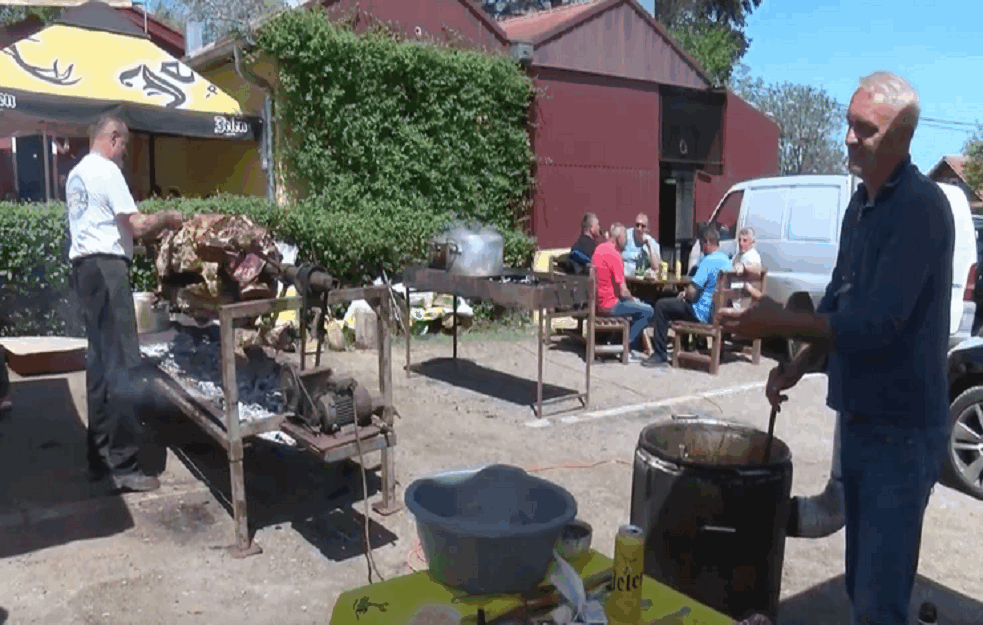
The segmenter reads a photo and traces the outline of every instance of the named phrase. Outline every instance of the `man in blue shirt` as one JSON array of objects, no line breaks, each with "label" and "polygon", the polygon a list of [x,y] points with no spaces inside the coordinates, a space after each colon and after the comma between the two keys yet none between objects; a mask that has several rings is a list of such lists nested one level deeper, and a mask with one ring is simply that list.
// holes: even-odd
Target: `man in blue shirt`
[{"label": "man in blue shirt", "polygon": [[727,255],[719,250],[719,234],[713,226],[707,226],[700,239],[703,256],[697,267],[691,283],[677,298],[667,298],[659,300],[655,306],[655,340],[654,353],[642,363],[645,367],[660,368],[668,366],[667,349],[667,340],[670,321],[675,320],[694,321],[706,324],[713,316],[713,295],[717,285],[717,278],[720,272],[730,270],[731,260]]},{"label": "man in blue shirt", "polygon": [[889,72],[876,72],[862,79],[849,104],[846,139],[850,170],[864,181],[850,201],[843,223],[836,267],[816,313],[786,310],[776,301],[764,297],[743,313],[724,312],[723,328],[750,337],[780,336],[811,341],[789,364],[772,369],[765,393],[776,410],[785,398],[780,392],[795,385],[805,370],[828,354],[828,405],[838,412],[841,440],[840,463],[846,518],[846,585],[856,624],[907,625],[917,564],[924,512],[945,457],[949,418],[946,362],[955,235],[953,217],[942,190],[911,163],[909,149],[920,111],[917,92],[903,79]]}]

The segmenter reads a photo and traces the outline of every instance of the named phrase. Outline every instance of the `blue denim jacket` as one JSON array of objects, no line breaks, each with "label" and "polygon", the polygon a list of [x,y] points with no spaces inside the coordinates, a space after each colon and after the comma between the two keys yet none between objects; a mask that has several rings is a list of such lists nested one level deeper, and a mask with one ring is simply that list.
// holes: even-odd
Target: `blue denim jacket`
[{"label": "blue denim jacket", "polygon": [[950,317],[954,239],[954,221],[946,198],[939,186],[921,174],[908,158],[902,163],[872,202],[862,184],[850,201],[842,226],[837,262],[832,277],[816,312],[830,314],[831,346],[828,368],[828,407],[875,422],[919,429],[944,425],[949,417],[946,359]]}]

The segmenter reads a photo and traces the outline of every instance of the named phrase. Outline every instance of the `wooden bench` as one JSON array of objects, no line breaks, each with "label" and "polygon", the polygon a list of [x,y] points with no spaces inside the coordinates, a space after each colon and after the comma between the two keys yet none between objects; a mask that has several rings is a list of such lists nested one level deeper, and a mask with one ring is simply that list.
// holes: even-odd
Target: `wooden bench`
[{"label": "wooden bench", "polygon": [[[714,319],[709,324],[685,321],[673,321],[670,326],[674,334],[672,366],[677,369],[681,363],[694,362],[709,366],[709,374],[716,375],[718,371],[725,340],[733,338],[729,333],[725,333],[719,323],[719,315],[721,310],[729,306],[735,301],[739,301],[743,309],[747,307],[754,296],[764,292],[764,283],[766,271],[762,270],[760,275],[738,275],[732,271],[720,272],[713,298]],[[683,336],[688,337],[707,337],[711,342],[709,354],[703,353],[694,346],[690,349],[683,349]],[[756,365],[760,363],[761,339],[753,339],[750,346],[741,344],[738,352],[750,356],[752,363]]]}]

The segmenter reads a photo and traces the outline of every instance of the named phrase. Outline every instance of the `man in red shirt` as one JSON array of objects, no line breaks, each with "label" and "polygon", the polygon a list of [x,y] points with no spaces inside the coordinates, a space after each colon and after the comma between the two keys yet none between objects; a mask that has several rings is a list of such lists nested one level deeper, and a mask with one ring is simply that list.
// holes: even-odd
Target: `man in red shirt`
[{"label": "man in red shirt", "polygon": [[598,293],[597,306],[597,314],[631,318],[630,335],[631,360],[638,363],[643,359],[641,337],[643,330],[652,322],[654,310],[651,306],[632,296],[625,282],[622,254],[627,242],[627,229],[622,223],[615,223],[611,226],[609,240],[598,245],[593,254],[592,263],[596,269]]}]

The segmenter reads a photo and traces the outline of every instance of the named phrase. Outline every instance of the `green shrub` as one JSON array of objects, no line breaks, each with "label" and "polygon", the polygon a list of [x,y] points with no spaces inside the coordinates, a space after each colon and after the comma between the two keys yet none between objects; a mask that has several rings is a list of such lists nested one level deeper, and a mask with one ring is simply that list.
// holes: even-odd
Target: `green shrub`
[{"label": "green shrub", "polygon": [[23,204],[4,202],[0,204],[0,336],[79,334],[80,325],[72,313],[71,299],[66,297],[68,291],[67,228],[65,208],[59,204]]},{"label": "green shrub", "polygon": [[357,36],[347,24],[330,21],[321,9],[288,11],[262,28],[258,38],[258,50],[277,60],[277,126],[286,130],[277,145],[277,158],[306,197],[285,214],[283,227],[298,243],[304,255],[320,263],[345,285],[363,284],[380,275],[382,269],[395,276],[403,265],[425,259],[429,240],[443,224],[456,218],[494,225],[504,234],[508,266],[529,266],[535,244],[520,227],[528,211],[532,157],[527,122],[534,87],[513,59],[501,54],[487,54],[429,42],[405,41],[381,27]]}]

